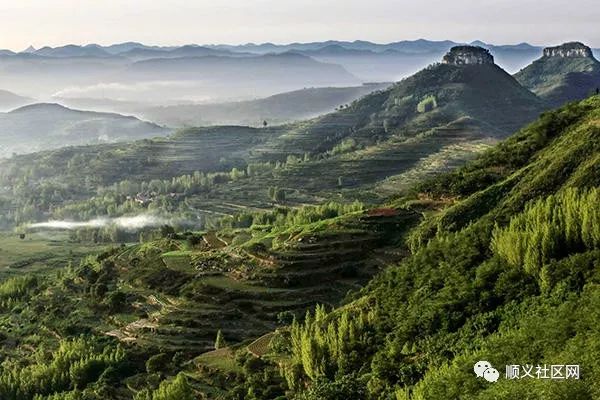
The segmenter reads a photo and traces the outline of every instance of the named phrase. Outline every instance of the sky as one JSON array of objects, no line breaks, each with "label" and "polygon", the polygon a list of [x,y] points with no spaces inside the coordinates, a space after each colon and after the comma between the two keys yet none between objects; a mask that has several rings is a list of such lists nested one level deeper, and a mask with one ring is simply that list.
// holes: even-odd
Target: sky
[{"label": "sky", "polygon": [[469,42],[477,39],[496,44],[512,44],[524,42],[540,45],[558,44],[567,41],[578,40],[595,47],[600,47],[600,8],[594,0],[434,0],[134,0],[0,0],[0,48],[22,50],[30,45],[36,47],[96,43],[104,45],[128,41],[138,41],[146,44],[163,45],[265,42],[284,43],[329,40],[365,40],[385,42],[423,38],[438,40],[448,39],[460,42]]}]

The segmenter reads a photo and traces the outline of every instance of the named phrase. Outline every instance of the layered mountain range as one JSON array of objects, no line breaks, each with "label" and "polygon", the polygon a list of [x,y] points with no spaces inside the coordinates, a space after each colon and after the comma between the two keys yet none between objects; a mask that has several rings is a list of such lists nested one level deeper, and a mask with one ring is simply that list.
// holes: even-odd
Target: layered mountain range
[{"label": "layered mountain range", "polygon": [[[354,150],[371,148],[370,158],[374,153],[387,159],[390,148],[397,150],[398,141],[428,132],[439,134],[441,128],[455,132],[469,132],[470,137],[495,139],[503,137],[533,118],[544,109],[586,97],[600,87],[600,69],[591,49],[580,43],[569,43],[542,50],[543,56],[512,77],[496,64],[495,55],[487,48],[476,46],[455,46],[442,57],[441,61],[394,85],[384,84],[342,88],[317,88],[291,92],[260,100],[204,105],[182,105],[166,107],[152,107],[138,103],[87,98],[62,100],[67,104],[82,108],[107,110],[114,109],[152,121],[176,127],[202,124],[223,123],[255,125],[291,121],[325,114],[305,123],[296,123],[278,130],[286,133],[257,142],[253,158],[263,160],[280,159],[288,155],[323,154],[344,143],[353,143]],[[61,122],[67,108],[42,106],[4,115],[0,120],[0,132],[7,140],[3,156],[16,152],[43,150],[64,145],[99,143],[103,141],[128,140],[165,134],[170,131],[129,118],[127,124],[115,125],[119,117],[107,113],[99,114],[70,111],[69,123]],[[257,58],[239,54],[238,64],[230,70],[219,67],[218,75],[203,69],[209,64],[220,63],[222,56],[208,56],[212,61],[202,58],[162,58],[136,62],[130,66],[127,73],[152,79],[158,78],[165,67],[172,69],[173,77],[199,75],[227,78],[230,74],[242,76],[241,70],[256,64]],[[44,121],[55,121],[51,125],[61,141],[41,147],[32,143],[40,115],[44,115]],[[284,58],[273,63],[273,68],[303,68],[316,62],[303,55],[286,53],[281,55],[266,55],[264,59]],[[168,49],[125,46],[111,51],[121,54],[133,51],[166,52],[205,51],[198,47]],[[77,53],[77,47],[67,47],[54,54],[47,48],[41,53],[52,54],[54,60],[63,61]],[[6,95],[7,104],[28,104],[34,100],[16,95]],[[463,133],[448,136],[452,145]],[[346,182],[361,182],[360,173]],[[212,52],[232,51],[220,48],[207,48]],[[110,58],[115,55],[100,47]],[[340,111],[332,113],[328,111],[341,106]],[[38,110],[31,119],[28,114],[33,110]],[[357,152],[351,157],[363,158]],[[273,70],[269,77],[277,76]],[[372,50],[354,49],[359,52]]]},{"label": "layered mountain range", "polygon": [[[174,47],[149,46],[134,42],[104,46],[96,45],[29,48],[22,52],[0,51],[0,88],[45,101],[55,98],[89,98],[148,103],[152,106],[193,102],[247,100],[312,86],[348,86],[368,82],[397,81],[440,59],[452,47],[460,44],[450,41],[415,40],[383,44],[360,41],[351,42],[333,41],[279,45],[270,44],[233,46],[223,45],[189,45]],[[476,41],[472,44],[487,48],[495,55],[497,63],[509,72],[516,72],[542,54],[542,48],[526,44],[499,46]]]}]

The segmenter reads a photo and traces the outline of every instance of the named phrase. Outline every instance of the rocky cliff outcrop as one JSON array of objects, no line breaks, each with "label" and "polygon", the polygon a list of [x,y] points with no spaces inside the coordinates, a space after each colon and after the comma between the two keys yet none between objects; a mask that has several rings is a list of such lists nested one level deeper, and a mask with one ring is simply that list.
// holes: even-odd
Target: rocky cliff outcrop
[{"label": "rocky cliff outcrop", "polygon": [[587,46],[579,42],[569,42],[558,46],[550,47],[545,48],[543,52],[543,57],[564,57],[562,58],[571,57],[582,57],[591,58],[593,57],[592,50]]},{"label": "rocky cliff outcrop", "polygon": [[494,64],[494,58],[487,49],[477,46],[456,46],[451,48],[449,52],[443,57],[442,62],[443,64],[462,65],[485,64]]}]

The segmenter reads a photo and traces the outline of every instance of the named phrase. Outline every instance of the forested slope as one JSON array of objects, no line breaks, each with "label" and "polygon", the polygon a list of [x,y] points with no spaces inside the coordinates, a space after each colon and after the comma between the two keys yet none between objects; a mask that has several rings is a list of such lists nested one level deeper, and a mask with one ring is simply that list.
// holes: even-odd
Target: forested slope
[{"label": "forested slope", "polygon": [[[463,168],[424,183],[415,190],[414,198],[397,199],[396,204],[429,210],[421,225],[413,230],[409,239],[412,254],[374,279],[351,303],[329,313],[321,309],[287,331],[281,331],[272,352],[285,360],[282,369],[292,398],[313,399],[363,398],[430,399],[508,399],[523,398],[592,399],[600,396],[597,312],[600,296],[598,269],[600,262],[600,99],[595,97],[543,115],[539,120]],[[581,369],[580,379],[561,380],[539,379],[507,380],[504,376],[505,365],[579,364]],[[500,380],[494,384],[475,377],[472,367],[478,360],[487,360],[501,372]],[[430,213],[433,204],[448,204],[442,211]]]}]

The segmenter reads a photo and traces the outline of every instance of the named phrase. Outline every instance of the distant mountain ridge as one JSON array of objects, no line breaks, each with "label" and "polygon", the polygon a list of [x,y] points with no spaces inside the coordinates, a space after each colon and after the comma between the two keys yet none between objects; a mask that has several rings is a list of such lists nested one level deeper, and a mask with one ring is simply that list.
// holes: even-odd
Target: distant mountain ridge
[{"label": "distant mountain ridge", "polygon": [[0,90],[0,111],[6,111],[29,104],[34,102],[35,100],[27,97],[21,96],[9,91],[4,90]]},{"label": "distant mountain ridge", "polygon": [[65,146],[113,142],[148,138],[169,134],[168,130],[152,123],[142,121],[134,117],[108,113],[103,113],[75,110],[57,104],[47,103],[38,103],[24,106],[7,113],[0,113],[0,142],[3,146],[0,150],[0,157],[6,157],[14,153],[29,153],[42,150],[52,149]]},{"label": "distant mountain ridge", "polygon": [[[0,51],[0,88],[40,98],[62,97],[108,99],[131,102],[164,102],[172,104],[180,102],[221,102],[230,100],[263,97],[313,86],[353,86],[368,82],[387,82],[398,81],[439,60],[452,46],[469,44],[446,40],[435,41],[420,39],[380,44],[367,41],[326,41],[309,43],[224,45],[215,44],[201,45],[191,44],[180,46],[150,46],[137,42],[127,42],[105,46],[96,44],[35,48],[31,47],[21,52]],[[542,55],[543,48],[525,43],[510,45],[497,45],[476,41],[472,43],[489,50],[494,54],[496,63],[509,72],[515,73]],[[303,64],[301,69],[288,71],[292,56],[295,64]],[[216,60],[220,60],[221,65],[210,67]],[[235,76],[228,72],[236,69]]]},{"label": "distant mountain ridge", "polygon": [[418,39],[416,40],[405,40],[387,43],[376,43],[362,40],[350,41],[341,41],[331,40],[318,42],[279,44],[270,43],[233,45],[223,44],[208,44],[204,45],[190,44],[179,46],[151,46],[136,42],[129,42],[104,46],[95,44],[81,45],[69,45],[54,47],[47,46],[37,49],[31,47],[18,54],[29,53],[49,57],[73,57],[150,56],[154,57],[158,56],[171,57],[175,54],[183,54],[187,51],[201,51],[207,54],[211,51],[215,54],[230,55],[241,53],[263,54],[272,53],[283,53],[288,51],[329,53],[333,52],[351,54],[355,52],[362,52],[383,53],[391,51],[413,56],[431,53],[442,55],[452,47],[458,45],[472,45],[484,47],[493,51],[499,64],[503,65],[503,58],[509,59],[519,55],[523,56],[541,53],[543,47],[531,45],[525,42],[513,45],[499,45],[488,43],[478,40],[468,43],[448,40],[434,40]]},{"label": "distant mountain ridge", "polygon": [[334,85],[343,86],[361,84],[360,80],[339,65],[321,62],[310,57],[294,53],[254,55],[246,57],[231,57],[219,55],[212,55],[165,58],[154,58],[138,61],[128,66],[124,77],[134,79],[171,80],[192,80],[197,79],[217,82],[226,87],[232,87],[244,85],[251,86],[261,82],[267,84],[290,88],[301,86],[315,86]]},{"label": "distant mountain ridge", "polygon": [[216,54],[247,53],[257,54],[280,53],[291,51],[304,52],[326,52],[330,51],[345,52],[366,52],[381,53],[392,51],[408,54],[443,53],[457,45],[470,45],[484,47],[493,51],[497,59],[502,57],[502,53],[511,52],[541,52],[544,47],[532,45],[525,42],[512,45],[498,45],[477,40],[470,42],[459,42],[448,40],[439,41],[423,39],[405,40],[387,43],[377,43],[363,40],[349,41],[340,41],[332,40],[316,42],[280,44],[268,43],[251,43],[239,45],[219,44],[189,44],[178,46],[154,46],[136,42],[127,42],[104,46],[96,44],[79,45],[71,44],[63,46],[53,47],[47,46],[37,49],[31,46],[27,49],[19,53],[8,50],[0,50],[9,54],[20,54],[27,53],[50,57],[82,57],[89,56],[100,57],[119,56],[135,55],[137,50],[142,54],[147,51],[149,55],[170,57],[174,54],[181,54],[187,51],[202,51],[207,53],[212,50]]},{"label": "distant mountain ridge", "polygon": [[319,60],[300,54],[241,54],[195,46],[160,51],[128,45],[120,49],[134,55],[130,57],[119,55],[103,54],[104,50],[93,47],[85,49],[84,56],[78,56],[75,48],[71,46],[58,49],[58,56],[49,56],[54,50],[44,49],[35,53],[21,53],[13,55],[0,55],[0,88],[16,92],[31,94],[37,98],[70,97],[105,98],[137,102],[174,103],[180,100],[193,102],[197,97],[200,101],[263,97],[282,92],[317,86],[359,86],[363,81],[338,64]]}]

